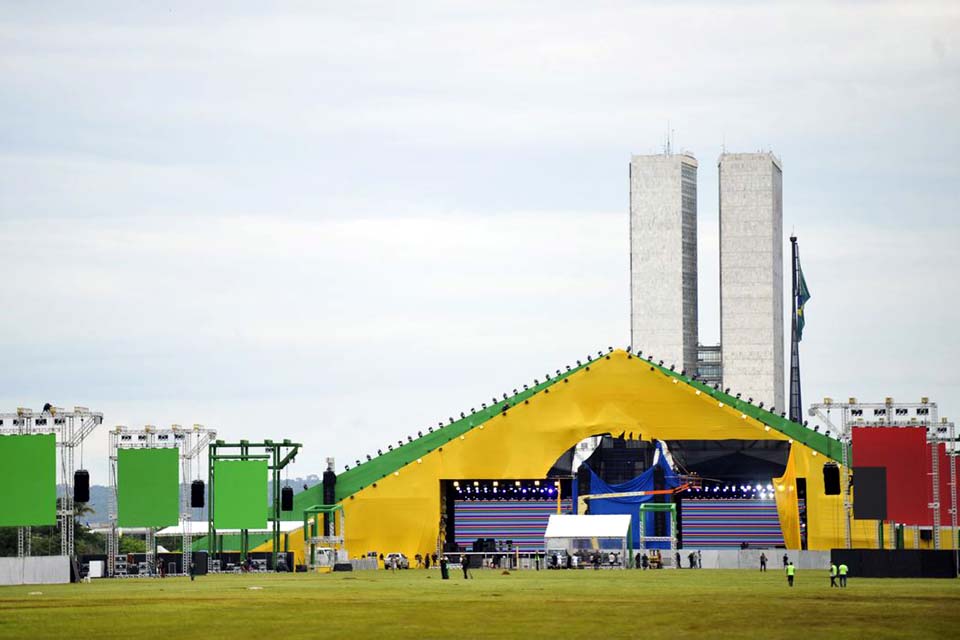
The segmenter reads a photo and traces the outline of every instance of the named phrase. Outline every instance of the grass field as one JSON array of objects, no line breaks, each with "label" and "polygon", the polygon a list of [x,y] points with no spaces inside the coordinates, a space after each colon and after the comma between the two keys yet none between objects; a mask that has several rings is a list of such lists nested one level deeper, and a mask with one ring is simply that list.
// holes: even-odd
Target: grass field
[{"label": "grass field", "polygon": [[514,572],[477,571],[469,582],[456,573],[443,582],[436,571],[411,570],[394,573],[378,571],[317,575],[230,575],[198,577],[194,583],[185,578],[105,580],[84,584],[0,588],[0,638],[321,638],[555,638],[832,638],[960,638],[960,580],[850,580],[847,590],[830,589],[826,572],[799,571],[792,590],[781,573],[711,570]]}]

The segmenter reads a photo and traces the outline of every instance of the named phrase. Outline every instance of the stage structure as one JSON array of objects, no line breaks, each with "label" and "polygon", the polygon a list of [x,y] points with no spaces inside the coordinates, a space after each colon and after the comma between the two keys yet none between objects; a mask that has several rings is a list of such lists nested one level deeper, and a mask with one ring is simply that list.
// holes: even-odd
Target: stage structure
[{"label": "stage structure", "polygon": [[[209,489],[207,546],[210,558],[216,558],[222,550],[217,535],[217,529],[239,529],[241,561],[245,561],[250,550],[249,529],[265,529],[267,520],[272,521],[272,564],[276,570],[281,537],[281,484],[280,471],[293,461],[302,445],[285,439],[281,442],[266,440],[257,443],[243,440],[233,444],[218,440],[209,445],[208,485]],[[266,508],[268,470],[272,483],[272,512],[268,514]],[[238,451],[238,453],[222,453],[222,451]]]},{"label": "stage structure", "polygon": [[124,528],[144,528],[146,537],[146,572],[136,575],[153,575],[156,559],[156,533],[158,529],[183,523],[183,548],[182,571],[187,575],[192,558],[192,517],[191,492],[181,486],[194,480],[194,460],[198,459],[216,436],[216,430],[196,423],[191,429],[177,425],[161,429],[149,424],[138,430],[119,425],[109,432],[109,509],[110,525],[107,537],[107,576],[130,575],[125,559],[119,552],[120,531]]},{"label": "stage structure", "polygon": [[[942,500],[950,500],[946,511],[951,533],[951,548],[956,548],[958,519],[957,472],[957,451],[954,423],[938,418],[938,405],[923,397],[919,403],[899,403],[888,397],[881,403],[860,402],[852,397],[846,402],[838,402],[826,397],[823,402],[810,405],[809,414],[823,420],[826,426],[837,433],[842,443],[840,474],[846,536],[846,548],[851,548],[851,520],[853,516],[851,494],[851,471],[854,466],[853,429],[862,428],[922,429],[926,432],[927,462],[910,460],[918,465],[926,465],[922,472],[929,477],[928,484],[931,500],[924,506],[930,511],[928,521],[932,528],[931,534],[934,549],[940,549],[944,510]],[[914,547],[919,549],[920,525],[912,522]],[[878,522],[877,537],[878,548],[884,548],[882,519]],[[869,488],[863,484],[867,479],[864,471],[856,490],[865,493]],[[892,542],[896,547],[899,536],[894,533]],[[896,531],[896,522],[891,521],[891,530]],[[924,496],[917,496],[918,501],[926,500]],[[948,496],[942,495],[946,487]],[[948,468],[941,468],[945,461]]]},{"label": "stage structure", "polygon": [[[74,557],[75,519],[74,481],[77,468],[76,450],[80,448],[82,461],[82,446],[84,441],[103,420],[103,414],[78,406],[71,410],[49,406],[36,413],[29,408],[18,408],[15,413],[0,413],[0,436],[52,436],[52,442],[45,443],[54,447],[52,463],[55,468],[48,479],[39,477],[37,465],[23,469],[25,477],[13,478],[9,486],[36,489],[37,493],[27,498],[26,502],[32,502],[32,498],[42,496],[38,503],[24,505],[34,510],[40,509],[50,515],[39,518],[31,517],[19,518],[16,513],[11,515],[12,520],[20,522],[2,522],[3,526],[18,526],[18,558],[32,556],[31,525],[58,525],[61,535],[60,556]],[[10,471],[15,465],[31,466],[35,460],[28,458],[0,461]],[[44,442],[38,448],[31,445],[30,449],[40,449],[40,468],[50,465],[51,458],[43,452]],[[57,500],[57,486],[62,489],[63,495]],[[59,465],[56,461],[56,450],[59,450]]]},{"label": "stage structure", "polygon": [[[345,522],[342,504],[331,505],[315,505],[305,509],[303,515],[304,553],[305,561],[309,569],[313,569],[323,566],[330,566],[339,561],[346,552],[344,545],[344,530]],[[327,530],[323,531],[323,523],[325,519],[329,524]],[[318,552],[321,559],[318,559]]]}]

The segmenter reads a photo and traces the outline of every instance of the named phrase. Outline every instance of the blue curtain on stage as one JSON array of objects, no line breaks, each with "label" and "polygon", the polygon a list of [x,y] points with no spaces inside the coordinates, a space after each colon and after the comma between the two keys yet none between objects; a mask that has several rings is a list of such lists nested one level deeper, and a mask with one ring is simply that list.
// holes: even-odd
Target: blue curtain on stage
[{"label": "blue curtain on stage", "polygon": [[[662,443],[657,442],[657,453],[654,465],[639,476],[624,483],[612,485],[605,483],[590,467],[590,494],[601,494],[650,491],[654,490],[654,475],[656,467],[662,468],[664,475],[664,489],[676,488],[680,483],[680,478],[670,467],[663,453]],[[589,500],[589,514],[625,514],[631,516],[631,532],[634,550],[639,550],[639,508],[641,504],[653,501],[656,496],[649,495]],[[645,524],[647,535],[653,535],[655,514],[647,513]],[[669,543],[649,543],[649,548],[669,548]],[[667,515],[667,530],[666,535],[670,535],[670,519]],[[664,495],[665,503],[672,500],[669,495]]]}]

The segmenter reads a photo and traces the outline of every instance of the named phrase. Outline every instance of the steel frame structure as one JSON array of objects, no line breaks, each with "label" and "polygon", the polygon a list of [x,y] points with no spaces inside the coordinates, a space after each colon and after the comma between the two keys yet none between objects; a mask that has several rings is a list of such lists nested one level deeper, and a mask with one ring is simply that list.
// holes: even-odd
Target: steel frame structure
[{"label": "steel frame structure", "polygon": [[[281,501],[280,471],[293,461],[302,444],[294,443],[288,439],[278,442],[268,439],[255,444],[245,440],[234,443],[229,443],[219,440],[209,443],[208,468],[208,551],[210,559],[216,558],[221,551],[214,522],[215,514],[215,462],[219,460],[247,460],[266,459],[271,472],[273,512],[269,518],[272,522],[272,560],[275,571],[277,564],[277,557],[280,547],[280,523]],[[246,561],[249,551],[249,532],[241,529],[241,561]],[[238,450],[240,454],[220,454],[219,450]],[[264,453],[251,453],[260,449]]]},{"label": "steel frame structure", "polygon": [[[183,530],[182,573],[187,575],[192,558],[192,529],[189,524],[192,519],[191,492],[183,489],[183,483],[193,481],[193,461],[198,458],[216,436],[216,430],[196,423],[190,429],[175,424],[168,428],[158,428],[148,424],[141,429],[130,429],[124,426],[117,426],[109,432],[109,509],[110,525],[107,537],[107,576],[116,577],[116,560],[119,555],[119,537],[117,491],[117,456],[120,449],[177,448],[180,462],[180,478],[178,484],[180,499],[180,519]],[[148,526],[146,530],[146,562],[152,573],[155,566],[156,531]]]},{"label": "steel frame structure", "polygon": [[[17,435],[54,434],[59,452],[59,486],[64,494],[58,498],[57,519],[61,535],[61,555],[74,557],[75,523],[74,478],[76,467],[75,451],[103,420],[103,413],[93,412],[87,408],[78,406],[71,411],[58,407],[50,407],[46,410],[36,413],[27,408],[18,408],[15,413],[0,413],[0,435]],[[31,527],[18,527],[18,557],[32,556]]]},{"label": "steel frame structure", "polygon": [[[846,402],[835,402],[831,397],[810,406],[809,415],[819,417],[829,427],[838,431],[842,445],[841,476],[844,511],[846,548],[851,548],[851,532],[852,504],[850,500],[851,427],[925,427],[927,435],[927,444],[931,451],[932,462],[930,471],[933,501],[927,504],[932,511],[934,549],[941,549],[941,539],[939,458],[937,451],[940,444],[944,444],[950,465],[950,507],[951,547],[955,552],[958,570],[960,570],[960,559],[957,548],[958,506],[956,467],[957,449],[954,424],[946,419],[938,419],[938,405],[923,397],[919,403],[898,403],[888,397],[881,403],[863,403],[852,397]],[[833,421],[831,412],[835,409],[840,412],[839,425]],[[919,546],[919,526],[914,531],[914,546]],[[882,534],[878,528],[878,545],[882,548],[880,541]],[[892,535],[893,541],[896,546],[896,535]]]},{"label": "steel frame structure", "polygon": [[[309,569],[313,569],[320,565],[316,562],[316,554],[318,550],[331,550],[335,558],[337,551],[344,550],[345,521],[342,503],[333,505],[314,505],[304,510],[303,518],[304,532],[305,558]],[[320,519],[320,515],[329,515],[329,528],[320,535],[323,527]]]}]

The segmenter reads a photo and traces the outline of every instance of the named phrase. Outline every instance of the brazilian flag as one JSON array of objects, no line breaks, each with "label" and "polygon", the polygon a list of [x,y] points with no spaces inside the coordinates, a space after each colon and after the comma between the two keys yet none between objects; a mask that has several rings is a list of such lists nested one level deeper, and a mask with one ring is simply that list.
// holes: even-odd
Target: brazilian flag
[{"label": "brazilian flag", "polygon": [[810,293],[805,280],[802,270],[798,265],[798,285],[796,293],[797,315],[796,321],[797,333],[797,341],[799,342],[802,338],[802,332],[805,324],[804,311],[804,305],[811,297]]}]

